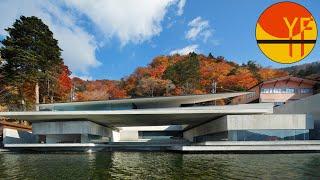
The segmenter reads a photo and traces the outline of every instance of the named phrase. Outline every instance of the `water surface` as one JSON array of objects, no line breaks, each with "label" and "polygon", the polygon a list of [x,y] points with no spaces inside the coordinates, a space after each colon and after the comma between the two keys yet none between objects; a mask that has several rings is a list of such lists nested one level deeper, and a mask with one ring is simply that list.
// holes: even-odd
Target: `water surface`
[{"label": "water surface", "polygon": [[98,153],[59,153],[49,154],[43,153],[33,154],[21,153],[17,154],[5,153],[0,153],[0,179],[262,179],[320,179],[320,154],[185,154],[161,152],[100,152]]}]

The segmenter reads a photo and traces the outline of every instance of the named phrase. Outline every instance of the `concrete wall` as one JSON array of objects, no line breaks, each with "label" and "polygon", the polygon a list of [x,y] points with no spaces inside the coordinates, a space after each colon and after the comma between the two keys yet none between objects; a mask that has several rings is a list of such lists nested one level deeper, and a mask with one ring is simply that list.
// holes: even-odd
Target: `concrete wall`
[{"label": "concrete wall", "polygon": [[308,117],[304,114],[283,114],[281,115],[229,115],[227,116],[227,120],[228,130],[248,130],[253,129],[251,130],[264,129],[313,129],[314,127],[313,119],[309,117]]},{"label": "concrete wall", "polygon": [[35,134],[47,135],[50,134],[88,134],[97,135],[105,137],[105,136],[110,137],[112,136],[112,131],[111,129],[97,124],[89,121],[59,121],[55,122],[41,122],[33,123],[32,126],[34,135]]},{"label": "concrete wall", "polygon": [[230,130],[246,130],[253,129],[251,130],[268,129],[313,129],[313,119],[304,114],[283,114],[279,115],[269,114],[265,115],[228,115],[193,128],[188,130],[183,133],[183,137],[188,140],[192,142],[194,137],[210,134],[222,132]]},{"label": "concrete wall", "polygon": [[120,131],[120,141],[137,141],[139,139],[138,132],[139,131]]},{"label": "concrete wall", "polygon": [[38,137],[30,132],[26,131],[13,129],[7,128],[3,128],[3,144],[20,144],[33,143],[37,143],[38,141]]},{"label": "concrete wall", "polygon": [[227,116],[223,116],[223,117],[217,119],[204,124],[193,128],[183,132],[183,137],[186,139],[192,142],[194,137],[208,134],[213,133],[226,131],[227,129]]},{"label": "concrete wall", "polygon": [[307,114],[311,115],[314,121],[314,128],[316,129],[320,129],[320,94],[317,94],[312,96],[296,101],[292,102],[288,102],[288,103],[274,108],[274,113],[279,114],[287,114],[296,113]]},{"label": "concrete wall", "polygon": [[81,135],[78,134],[78,135],[69,134],[67,135],[51,134],[50,135],[46,135],[46,143],[80,143],[81,141]]}]

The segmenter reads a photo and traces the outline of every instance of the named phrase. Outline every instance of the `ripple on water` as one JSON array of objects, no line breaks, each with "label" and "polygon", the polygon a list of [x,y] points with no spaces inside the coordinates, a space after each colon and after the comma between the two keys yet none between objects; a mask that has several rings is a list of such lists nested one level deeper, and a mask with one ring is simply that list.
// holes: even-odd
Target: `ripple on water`
[{"label": "ripple on water", "polygon": [[62,153],[48,154],[44,153],[38,154],[29,154],[25,153],[17,154],[0,154],[0,179],[112,179],[212,179],[320,179],[320,154],[184,154],[160,152],[101,152],[99,153]]}]

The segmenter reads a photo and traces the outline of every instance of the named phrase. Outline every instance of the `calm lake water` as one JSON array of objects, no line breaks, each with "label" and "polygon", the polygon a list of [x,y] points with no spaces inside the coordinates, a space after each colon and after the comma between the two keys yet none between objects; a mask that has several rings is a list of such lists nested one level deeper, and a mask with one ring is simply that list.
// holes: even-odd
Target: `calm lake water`
[{"label": "calm lake water", "polygon": [[0,153],[0,179],[258,179],[320,179],[320,154],[184,154],[160,152],[102,152],[100,153],[72,153],[38,154],[31,154],[21,153],[17,154],[5,153]]}]

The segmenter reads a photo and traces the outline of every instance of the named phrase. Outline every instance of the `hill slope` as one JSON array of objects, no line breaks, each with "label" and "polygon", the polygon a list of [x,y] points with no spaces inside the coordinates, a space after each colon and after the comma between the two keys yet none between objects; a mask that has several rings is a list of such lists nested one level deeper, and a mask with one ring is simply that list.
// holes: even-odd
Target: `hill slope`
[{"label": "hill slope", "polygon": [[286,68],[279,69],[285,71],[286,71],[291,75],[299,77],[311,79],[320,81],[320,61],[318,61],[314,62],[300,65],[293,66]]},{"label": "hill slope", "polygon": [[88,100],[117,99],[116,98],[131,97],[162,96],[194,94],[202,94],[211,93],[213,86],[213,82],[217,82],[217,92],[236,91],[244,91],[264,80],[280,77],[289,75],[288,73],[282,70],[267,68],[263,68],[251,60],[246,64],[240,65],[234,62],[226,60],[222,57],[214,57],[210,54],[207,56],[200,54],[191,53],[188,55],[182,55],[160,56],[154,58],[148,66],[144,67],[138,67],[132,74],[117,81],[102,80],[92,81],[83,81],[78,78],[72,80],[76,86],[76,93],[75,100],[81,101]]}]

